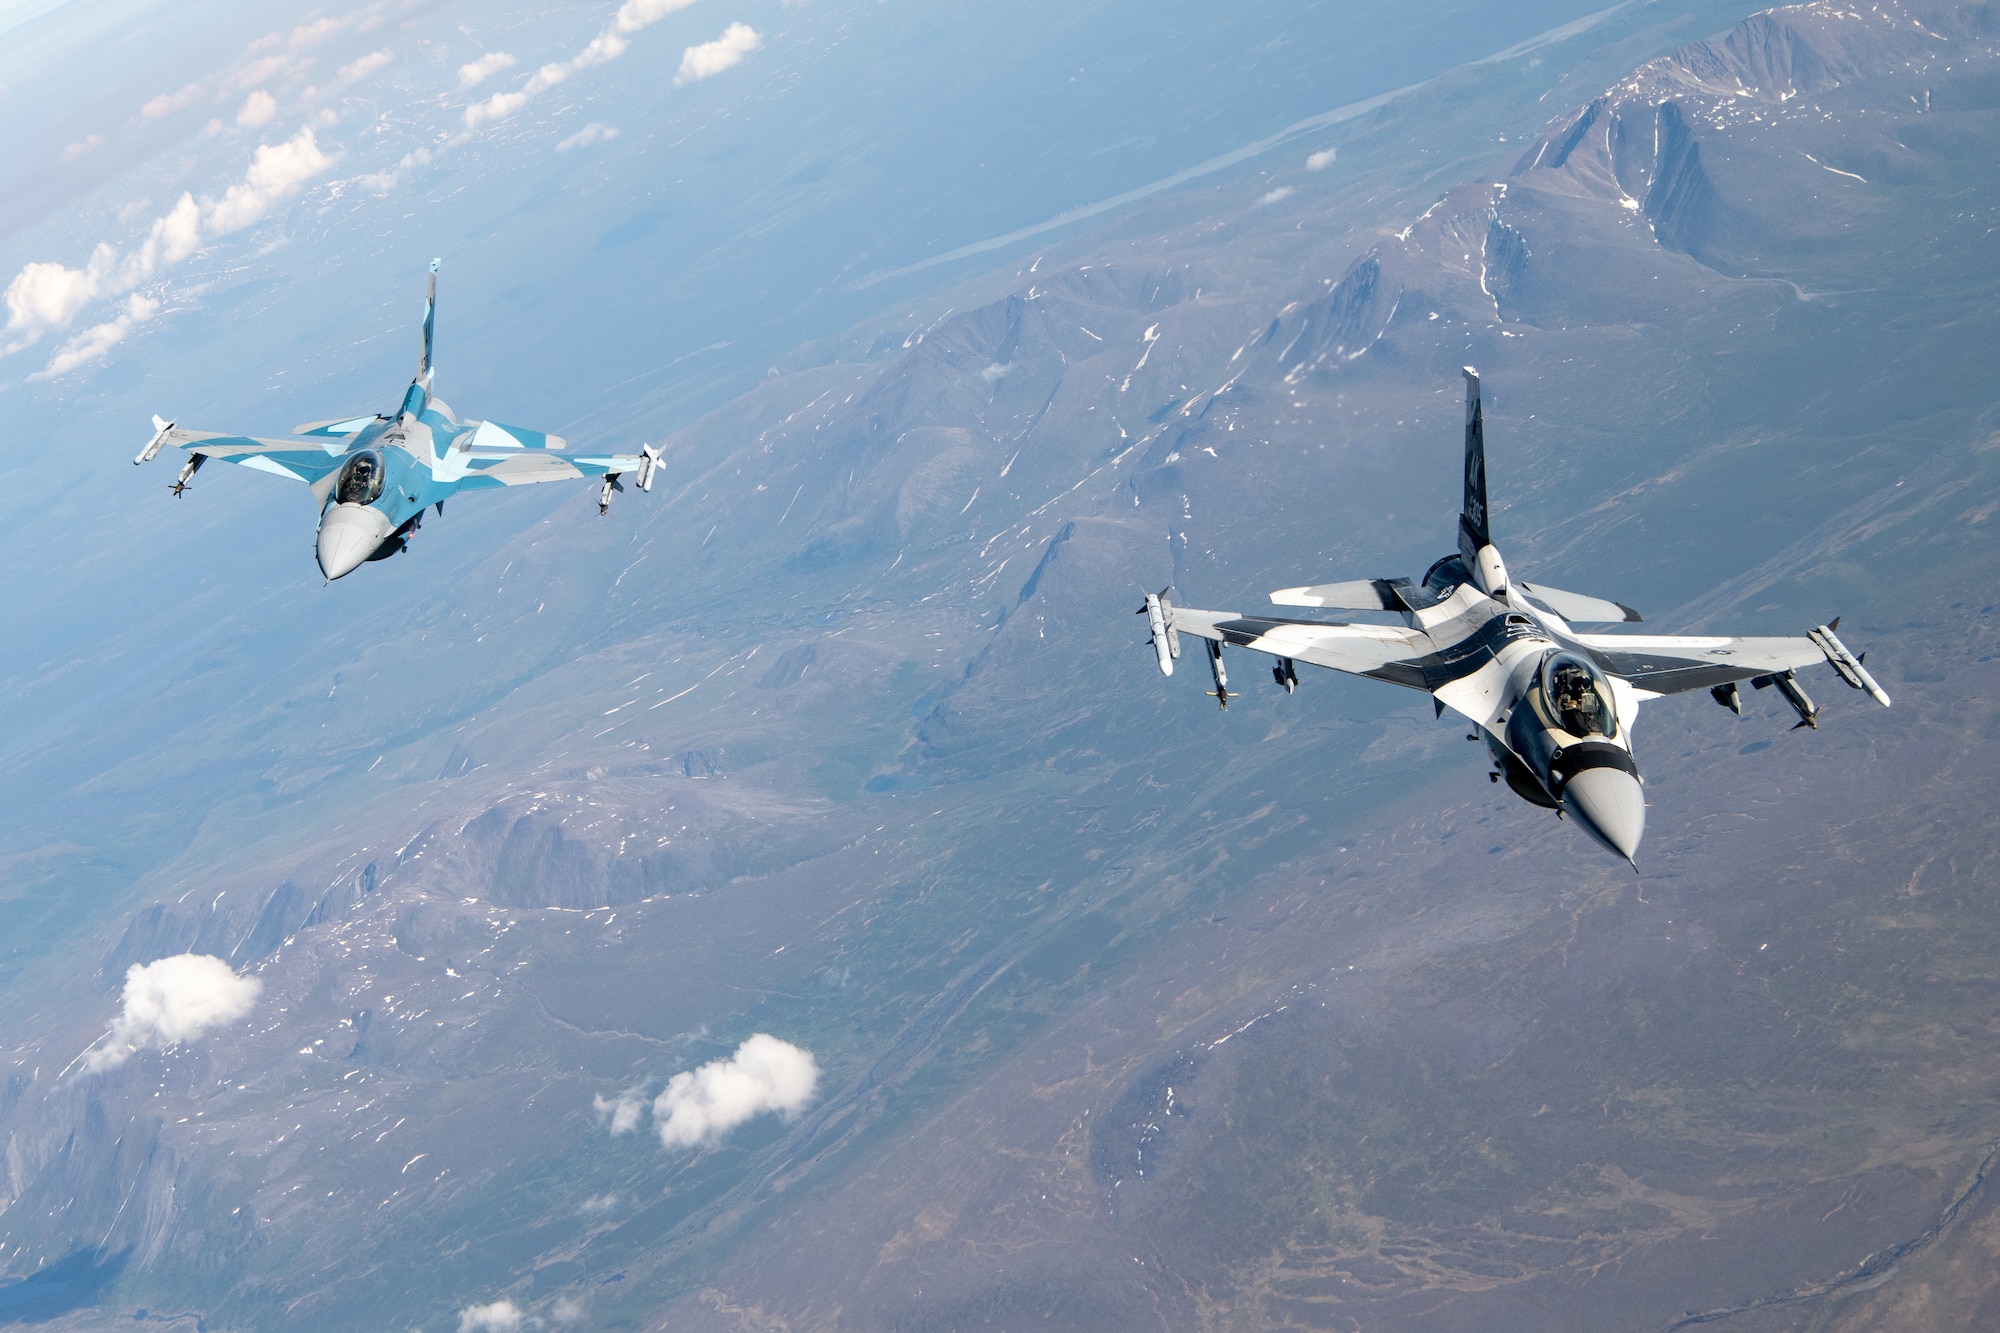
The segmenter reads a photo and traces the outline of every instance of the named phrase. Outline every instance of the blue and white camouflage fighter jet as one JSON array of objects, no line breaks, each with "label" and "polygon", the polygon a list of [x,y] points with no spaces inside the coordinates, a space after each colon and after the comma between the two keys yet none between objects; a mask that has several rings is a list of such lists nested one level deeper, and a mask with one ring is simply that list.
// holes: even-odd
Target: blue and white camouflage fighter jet
[{"label": "blue and white camouflage fighter jet", "polygon": [[208,458],[215,458],[307,483],[321,507],[316,546],[318,566],[328,581],[343,577],[365,562],[384,559],[404,550],[428,508],[441,514],[445,500],[463,491],[592,477],[601,478],[600,513],[605,512],[625,473],[633,472],[639,489],[650,491],[660,455],[650,444],[637,455],[576,455],[560,437],[488,421],[459,422],[445,403],[430,396],[437,260],[431,262],[418,371],[395,414],[356,416],[298,426],[288,441],[183,429],[155,415],[155,434],[133,461],[143,465],[171,443],[191,454],[170,490],[179,497]]},{"label": "blue and white camouflage fighter jet", "polygon": [[1288,694],[1297,686],[1296,662],[1305,662],[1430,693],[1439,716],[1448,707],[1473,721],[1494,765],[1490,777],[1531,803],[1567,815],[1599,844],[1631,862],[1643,837],[1646,806],[1632,747],[1632,729],[1641,701],[1705,687],[1717,702],[1741,715],[1738,681],[1776,689],[1806,725],[1816,728],[1820,711],[1795,680],[1796,669],[1824,661],[1849,685],[1888,707],[1891,699],[1835,634],[1838,618],[1799,637],[1656,636],[1578,633],[1571,623],[1635,622],[1640,615],[1623,604],[1512,579],[1490,537],[1480,378],[1467,367],[1464,485],[1457,551],[1435,562],[1422,579],[1369,579],[1284,589],[1268,594],[1276,605],[1395,613],[1402,625],[1266,617],[1174,607],[1166,591],[1147,595],[1140,613],[1148,616],[1159,668],[1171,676],[1183,634],[1203,638],[1219,705],[1226,707],[1230,693],[1222,656],[1226,644],[1275,656],[1274,678]]}]

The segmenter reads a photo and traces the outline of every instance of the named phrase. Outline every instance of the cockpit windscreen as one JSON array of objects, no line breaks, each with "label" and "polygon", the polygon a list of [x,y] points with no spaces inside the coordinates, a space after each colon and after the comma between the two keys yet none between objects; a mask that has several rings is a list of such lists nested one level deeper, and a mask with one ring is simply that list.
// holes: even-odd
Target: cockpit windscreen
[{"label": "cockpit windscreen", "polygon": [[1580,657],[1559,652],[1549,658],[1543,668],[1543,692],[1550,715],[1564,732],[1581,737],[1599,736],[1609,738],[1617,735],[1617,720],[1609,686],[1595,667]]},{"label": "cockpit windscreen", "polygon": [[335,487],[335,497],[338,503],[371,504],[382,494],[384,482],[384,470],[381,457],[373,451],[364,451],[349,459],[343,467]]}]

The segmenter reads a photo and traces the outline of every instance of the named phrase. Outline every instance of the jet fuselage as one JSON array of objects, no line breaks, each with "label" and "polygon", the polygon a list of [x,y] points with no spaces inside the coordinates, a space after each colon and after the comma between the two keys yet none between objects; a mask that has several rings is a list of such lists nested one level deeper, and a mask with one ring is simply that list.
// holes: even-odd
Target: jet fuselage
[{"label": "jet fuselage", "polygon": [[1516,794],[1535,804],[1570,814],[1597,842],[1630,861],[1643,837],[1645,812],[1641,778],[1631,751],[1629,724],[1637,711],[1638,697],[1595,664],[1589,647],[1575,639],[1566,622],[1510,592],[1498,553],[1490,545],[1480,549],[1480,568],[1473,574],[1457,554],[1436,562],[1421,585],[1400,584],[1395,591],[1406,623],[1446,647],[1401,669],[1421,675],[1412,682],[1474,721],[1501,776]]},{"label": "jet fuselage", "polygon": [[454,442],[474,428],[459,425],[442,403],[432,403],[422,385],[413,384],[395,418],[380,417],[362,428],[326,487],[316,541],[316,555],[322,574],[329,580],[340,578],[364,562],[396,554],[419,523],[424,510],[449,498],[458,488],[448,466]]}]

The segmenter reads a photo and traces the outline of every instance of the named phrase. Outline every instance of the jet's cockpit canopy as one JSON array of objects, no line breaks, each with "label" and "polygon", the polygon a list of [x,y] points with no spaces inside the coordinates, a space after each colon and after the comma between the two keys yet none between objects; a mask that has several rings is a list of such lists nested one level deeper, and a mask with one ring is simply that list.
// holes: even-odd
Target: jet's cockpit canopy
[{"label": "jet's cockpit canopy", "polygon": [[1617,733],[1617,718],[1609,685],[1597,667],[1584,658],[1570,653],[1553,653],[1543,663],[1541,682],[1543,699],[1550,716],[1563,731],[1576,736],[1614,738]]},{"label": "jet's cockpit canopy", "polygon": [[335,498],[338,503],[370,505],[381,496],[384,483],[384,467],[380,455],[372,451],[364,451],[355,455],[344,464],[335,487]]}]

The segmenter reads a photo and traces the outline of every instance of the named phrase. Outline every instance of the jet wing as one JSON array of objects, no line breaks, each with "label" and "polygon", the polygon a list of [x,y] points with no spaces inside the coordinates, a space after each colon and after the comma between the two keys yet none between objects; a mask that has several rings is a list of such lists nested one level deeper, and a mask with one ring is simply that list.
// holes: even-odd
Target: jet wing
[{"label": "jet wing", "polygon": [[1341,671],[1419,689],[1427,689],[1418,661],[1433,651],[1431,640],[1422,631],[1399,626],[1366,624],[1344,624],[1246,616],[1174,606],[1171,623],[1178,632]]},{"label": "jet wing", "polygon": [[1631,683],[1643,698],[1707,688],[1829,661],[1823,648],[1809,637],[1765,637],[1580,635],[1579,640],[1590,648],[1601,666]]},{"label": "jet wing", "polygon": [[1513,585],[1534,603],[1571,623],[1636,623],[1643,619],[1636,610],[1621,603],[1538,585],[1518,581]]},{"label": "jet wing", "polygon": [[157,442],[179,446],[191,453],[241,465],[280,476],[312,483],[339,468],[347,446],[344,440],[329,438],[329,447],[302,444],[296,440],[274,440],[181,429],[176,427],[163,431]]},{"label": "jet wing", "polygon": [[621,455],[567,456],[540,449],[516,449],[488,452],[475,447],[466,462],[467,472],[458,483],[460,489],[470,490],[597,477],[612,473],[638,472],[644,461],[641,457]]}]

